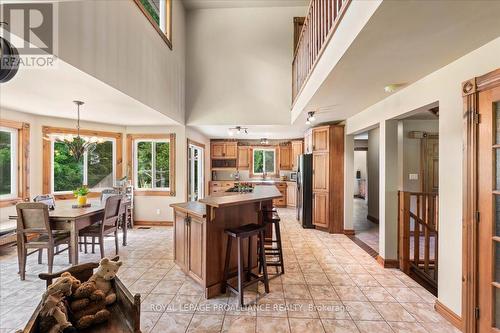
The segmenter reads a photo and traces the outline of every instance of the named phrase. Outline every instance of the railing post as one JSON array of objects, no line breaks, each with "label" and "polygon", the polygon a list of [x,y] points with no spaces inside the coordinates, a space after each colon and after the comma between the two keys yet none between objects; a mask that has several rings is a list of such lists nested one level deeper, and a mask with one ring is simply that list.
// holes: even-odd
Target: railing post
[{"label": "railing post", "polygon": [[399,267],[404,273],[409,274],[410,246],[410,193],[400,191],[398,192],[399,198],[399,219],[398,217],[399,225]]}]

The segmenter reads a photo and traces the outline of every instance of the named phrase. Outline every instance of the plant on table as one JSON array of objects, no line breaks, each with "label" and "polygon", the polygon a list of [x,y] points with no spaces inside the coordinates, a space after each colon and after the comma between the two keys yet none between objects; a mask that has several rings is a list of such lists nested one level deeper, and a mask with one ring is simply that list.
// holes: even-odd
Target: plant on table
[{"label": "plant on table", "polygon": [[79,206],[83,206],[87,204],[87,196],[90,191],[89,190],[87,186],[83,185],[84,186],[79,187],[73,191],[74,195],[77,199],[77,203]]}]

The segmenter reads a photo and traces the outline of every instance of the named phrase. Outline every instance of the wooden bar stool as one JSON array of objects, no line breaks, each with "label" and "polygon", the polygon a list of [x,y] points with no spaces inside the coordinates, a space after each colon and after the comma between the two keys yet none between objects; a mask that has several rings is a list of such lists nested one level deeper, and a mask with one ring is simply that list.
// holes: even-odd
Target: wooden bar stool
[{"label": "wooden bar stool", "polygon": [[[267,266],[271,266],[280,267],[280,271],[278,274],[285,274],[284,266],[283,253],[281,237],[280,224],[280,218],[275,208],[270,209],[264,209],[262,210],[264,226],[270,224],[274,227],[274,233],[277,238],[270,237],[272,238],[264,238],[264,250],[265,256],[269,256],[279,259],[276,261],[271,261],[267,262]],[[261,271],[261,267],[259,267],[259,272]]]},{"label": "wooden bar stool", "polygon": [[[267,271],[267,267],[264,252],[264,232],[265,226],[256,224],[249,224],[236,228],[225,229],[225,233],[228,235],[224,271],[224,280],[222,284],[221,292],[225,293],[227,288],[228,288],[239,296],[239,303],[242,308],[244,305],[244,288],[260,281],[263,281],[265,286],[265,292],[269,294],[269,281]],[[260,277],[252,272],[252,236],[258,236],[258,243],[260,247],[259,254],[259,265],[264,273]],[[229,274],[229,267],[233,238],[237,239],[238,257],[238,269],[236,273]],[[245,267],[244,269],[243,239],[248,238],[248,266],[246,270],[246,276],[244,277]],[[230,285],[228,280],[235,276],[238,276],[238,284],[237,288]]]}]

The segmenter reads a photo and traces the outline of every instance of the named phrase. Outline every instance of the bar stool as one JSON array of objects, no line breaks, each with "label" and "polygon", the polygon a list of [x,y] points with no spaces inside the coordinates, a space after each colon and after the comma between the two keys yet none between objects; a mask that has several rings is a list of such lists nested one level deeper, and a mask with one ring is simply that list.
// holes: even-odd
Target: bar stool
[{"label": "bar stool", "polygon": [[[248,224],[237,228],[226,229],[225,232],[228,236],[224,270],[224,279],[221,290],[222,294],[226,292],[226,287],[228,288],[239,296],[239,303],[242,308],[244,305],[244,288],[260,281],[263,281],[265,286],[265,292],[269,294],[269,281],[267,271],[267,267],[264,252],[264,242],[263,244],[265,226],[256,224]],[[258,236],[258,244],[261,248],[258,252],[259,262],[259,267],[261,267],[263,272],[263,276],[258,276],[252,272],[252,236]],[[233,238],[237,239],[238,249],[238,269],[237,273],[229,274],[229,267]],[[243,245],[243,239],[248,238],[248,266],[246,270],[246,275],[244,278]],[[238,276],[238,286],[235,288],[229,284],[228,280],[234,276]]]},{"label": "bar stool", "polygon": [[[266,266],[271,266],[280,267],[280,274],[285,274],[284,266],[283,253],[281,237],[280,226],[280,218],[275,207],[271,209],[262,209],[263,218],[264,226],[271,224],[274,228],[274,233],[276,236],[275,240],[272,235],[271,238],[264,238],[264,245],[265,243],[264,250],[265,256],[270,256],[274,257],[278,259],[277,261],[269,261]],[[259,267],[259,272],[261,271],[261,267]]]}]

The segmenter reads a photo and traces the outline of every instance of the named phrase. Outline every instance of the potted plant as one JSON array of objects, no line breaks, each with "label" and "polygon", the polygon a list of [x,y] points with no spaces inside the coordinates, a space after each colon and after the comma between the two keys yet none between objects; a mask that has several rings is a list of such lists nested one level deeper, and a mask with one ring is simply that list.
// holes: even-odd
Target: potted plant
[{"label": "potted plant", "polygon": [[85,206],[87,203],[87,196],[89,192],[89,189],[84,185],[80,187],[73,191],[74,195],[77,199],[77,205],[80,206]]}]

